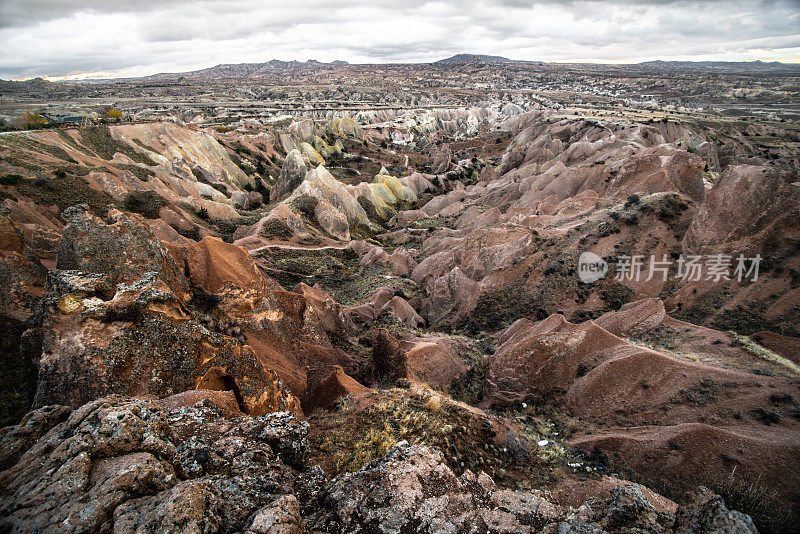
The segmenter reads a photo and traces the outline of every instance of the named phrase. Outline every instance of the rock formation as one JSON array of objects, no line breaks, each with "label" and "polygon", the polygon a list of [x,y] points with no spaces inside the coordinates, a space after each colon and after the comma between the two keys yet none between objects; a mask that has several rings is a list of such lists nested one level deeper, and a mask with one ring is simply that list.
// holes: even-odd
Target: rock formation
[{"label": "rock formation", "polygon": [[[464,95],[410,91],[408,102],[334,86],[329,69],[310,64],[251,66],[254,80],[290,68],[299,81],[316,72],[326,82],[291,87],[318,104],[345,95],[351,105],[304,111],[286,108],[291,117],[224,120],[208,128],[200,111],[181,110],[175,121],[51,129],[0,136],[0,260],[2,339],[0,414],[0,532],[547,532],[734,532],[779,531],[770,516],[798,510],[799,471],[800,193],[787,148],[773,157],[734,120],[715,126],[703,121],[643,120],[587,112],[579,119],[537,95],[449,106]],[[676,269],[694,256],[731,258],[726,276],[690,278]],[[761,259],[759,276],[738,277],[731,271],[739,255]],[[591,282],[579,275],[586,251],[607,270]],[[272,99],[273,84],[248,84],[240,94]],[[641,258],[639,276],[624,276],[625,258]],[[755,491],[758,503],[741,499],[741,487]],[[663,277],[650,257],[672,265]]]}]

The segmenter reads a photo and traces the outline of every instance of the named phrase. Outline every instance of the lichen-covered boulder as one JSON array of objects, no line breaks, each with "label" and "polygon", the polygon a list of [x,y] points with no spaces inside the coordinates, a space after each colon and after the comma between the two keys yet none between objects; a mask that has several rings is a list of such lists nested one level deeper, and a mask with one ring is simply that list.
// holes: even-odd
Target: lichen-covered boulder
[{"label": "lichen-covered boulder", "polygon": [[57,269],[82,271],[88,273],[109,275],[109,284],[132,283],[148,272],[155,272],[179,298],[184,298],[188,289],[186,278],[168,250],[154,235],[141,218],[114,210],[109,211],[109,224],[91,214],[84,204],[65,209],[62,216],[67,223],[58,246]]},{"label": "lichen-covered boulder", "polygon": [[[237,531],[270,532],[267,524],[294,528],[282,532],[300,532],[301,526],[295,493],[301,477],[284,462],[285,451],[291,451],[292,461],[302,457],[307,447],[307,425],[284,413],[256,417],[227,417],[212,403],[205,400],[193,406],[166,409],[152,402],[110,395],[71,411],[64,407],[47,407],[31,413],[20,425],[5,430],[2,436],[3,449],[16,450],[12,466],[0,474],[0,530],[7,532],[121,532],[125,533],[202,532],[233,532]],[[36,429],[32,435],[25,430],[33,423]]]},{"label": "lichen-covered boulder", "polygon": [[342,475],[331,481],[324,493],[323,508],[307,519],[307,523],[322,531],[336,533],[384,532],[389,533],[416,532],[536,532],[546,525],[552,524],[564,515],[564,510],[534,492],[498,490],[490,478],[484,474],[477,476],[468,471],[458,478],[449,468],[442,453],[435,449],[423,446],[413,446],[401,441],[382,458],[369,463],[358,472]]},{"label": "lichen-covered boulder", "polygon": [[[204,325],[184,304],[189,292],[189,282],[173,256],[140,222],[119,213],[115,223],[107,224],[80,209],[66,209],[68,223],[59,253],[59,266],[73,267],[77,270],[58,269],[49,274],[34,326],[26,335],[30,342],[25,344],[28,358],[38,366],[38,382],[32,405],[39,407],[60,402],[76,406],[111,393],[165,397],[196,388],[234,391],[243,412],[258,414],[279,410],[301,411],[299,401],[289,393],[275,374],[262,366],[254,352],[237,338]],[[227,283],[238,283],[263,294],[267,283],[251,263],[242,261],[243,250],[211,240],[191,247],[183,260],[194,264],[194,269],[186,268],[193,284],[211,293]],[[222,259],[227,255],[233,259],[225,263]]]}]

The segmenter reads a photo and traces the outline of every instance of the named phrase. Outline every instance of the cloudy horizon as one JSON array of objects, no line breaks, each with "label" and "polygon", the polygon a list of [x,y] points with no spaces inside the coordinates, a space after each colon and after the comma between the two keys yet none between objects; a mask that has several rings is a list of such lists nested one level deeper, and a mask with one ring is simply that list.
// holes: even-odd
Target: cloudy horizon
[{"label": "cloudy horizon", "polygon": [[225,63],[258,63],[272,59],[291,60],[347,61],[351,63],[413,63],[434,61],[459,53],[500,55],[512,59],[557,62],[635,63],[648,60],[737,61],[765,61],[800,62],[800,0],[716,0],[701,2],[674,0],[555,1],[493,0],[438,1],[410,0],[402,3],[386,0],[336,2],[312,0],[301,3],[271,2],[269,6],[255,0],[179,0],[165,5],[154,0],[132,2],[89,0],[3,0],[0,4],[0,43],[4,52],[0,64],[1,79],[121,77],[189,71]]}]

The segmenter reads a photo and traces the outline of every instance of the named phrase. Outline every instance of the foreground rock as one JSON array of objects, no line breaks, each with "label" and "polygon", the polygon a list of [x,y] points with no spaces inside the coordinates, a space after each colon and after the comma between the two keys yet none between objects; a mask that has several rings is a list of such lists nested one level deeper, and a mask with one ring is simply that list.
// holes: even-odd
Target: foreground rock
[{"label": "foreground rock", "polygon": [[389,533],[419,532],[562,533],[576,532],[642,532],[709,533],[728,528],[728,532],[757,532],[748,516],[728,510],[717,496],[705,490],[674,513],[674,504],[666,509],[662,504],[671,502],[634,483],[624,483],[614,486],[607,497],[588,500],[575,510],[559,506],[548,492],[500,489],[485,473],[475,474],[468,470],[458,477],[447,466],[441,452],[425,446],[413,446],[401,441],[382,458],[369,463],[357,472],[335,478],[309,507],[311,511],[305,522],[318,530],[336,533],[384,532]]},{"label": "foreground rock", "polygon": [[[275,374],[261,365],[251,348],[242,345],[238,339],[210,329],[196,321],[184,306],[189,294],[189,282],[173,257],[140,220],[112,211],[113,223],[108,224],[90,215],[83,208],[71,208],[65,212],[69,223],[59,244],[58,269],[49,273],[35,327],[26,332],[24,344],[27,356],[38,365],[38,382],[33,403],[35,407],[67,401],[74,407],[110,393],[164,397],[192,389],[230,390],[234,392],[243,412],[257,415],[276,410],[292,410],[299,413],[299,401],[288,392]],[[206,268],[204,277],[195,276],[193,281],[213,288],[225,274],[208,274]],[[199,246],[198,257],[207,258],[211,253]],[[197,261],[195,273],[203,268],[202,262]],[[251,280],[258,274],[250,271]]]},{"label": "foreground rock", "polygon": [[717,496],[703,491],[685,507],[664,506],[669,501],[630,482],[613,485],[607,497],[591,499],[572,510],[559,506],[548,492],[499,489],[487,475],[466,471],[458,478],[446,464],[443,454],[435,449],[400,442],[382,458],[369,463],[358,471],[327,480],[319,468],[306,468],[308,424],[283,411],[258,417],[227,417],[211,398],[190,406],[166,408],[152,402],[110,395],[73,410],[63,406],[52,406],[33,411],[17,426],[3,429],[0,482],[0,530],[12,532],[197,532],[300,533],[310,528],[332,533],[357,532],[591,532],[600,529],[611,532],[720,532],[756,532],[747,516],[728,510]]},{"label": "foreground rock", "polygon": [[301,466],[306,442],[307,425],[282,412],[256,418],[244,417],[225,419],[220,409],[208,401],[189,407],[166,410],[153,403],[116,396],[95,400],[72,412],[64,407],[49,407],[30,413],[20,425],[3,431],[3,465],[13,465],[0,475],[0,531],[23,532],[227,532],[261,528],[272,516],[281,515],[280,521],[300,531],[299,516],[288,522],[281,510],[291,509],[292,493],[297,486],[297,473],[289,464]]}]

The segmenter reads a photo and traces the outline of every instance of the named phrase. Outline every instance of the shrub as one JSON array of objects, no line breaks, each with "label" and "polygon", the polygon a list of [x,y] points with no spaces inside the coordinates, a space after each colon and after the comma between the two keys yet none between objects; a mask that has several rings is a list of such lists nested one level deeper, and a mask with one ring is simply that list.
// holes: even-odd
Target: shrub
[{"label": "shrub", "polygon": [[209,217],[208,211],[205,207],[201,207],[197,212],[197,216],[202,219],[207,220]]},{"label": "shrub", "polygon": [[663,197],[661,200],[657,213],[658,218],[663,221],[668,222],[681,214],[685,210],[689,208],[689,206],[678,194],[674,194]]},{"label": "shrub", "polygon": [[20,182],[23,178],[23,176],[16,174],[6,174],[0,177],[0,185],[14,185]]},{"label": "shrub", "polygon": [[315,215],[315,210],[319,202],[318,198],[304,194],[299,196],[292,201],[292,207],[298,211],[302,215],[304,215],[310,219],[313,219]]},{"label": "shrub", "polygon": [[434,396],[430,396],[424,405],[425,409],[432,412],[437,412],[442,409],[441,402],[438,397]]},{"label": "shrub", "polygon": [[640,197],[636,194],[631,194],[627,199],[625,205],[626,209],[632,206],[638,205],[640,201]]},{"label": "shrub", "polygon": [[722,497],[729,509],[736,510],[749,515],[761,533],[772,534],[780,534],[794,531],[792,527],[796,520],[790,512],[781,505],[776,495],[760,482],[760,479],[753,481],[740,477],[735,477],[735,467],[726,479],[712,483],[712,489]]},{"label": "shrub", "polygon": [[154,219],[159,217],[159,211],[161,207],[166,205],[167,201],[157,193],[153,191],[133,191],[126,196],[123,204],[124,208],[129,211],[140,214],[149,219]]},{"label": "shrub", "polygon": [[33,185],[38,188],[43,189],[50,191],[54,190],[54,187],[50,180],[44,177],[40,176],[33,181]]}]

